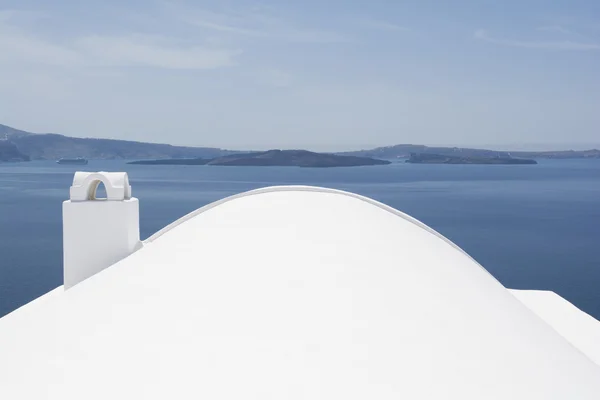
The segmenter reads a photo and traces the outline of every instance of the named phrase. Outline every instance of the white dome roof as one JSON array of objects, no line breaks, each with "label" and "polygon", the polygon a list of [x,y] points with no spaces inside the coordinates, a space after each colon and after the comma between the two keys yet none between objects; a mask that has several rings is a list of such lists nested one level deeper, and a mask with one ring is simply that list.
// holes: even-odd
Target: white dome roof
[{"label": "white dome roof", "polygon": [[450,242],[422,224],[390,208],[363,197],[332,190],[296,187],[257,190],[207,206],[185,217],[152,237],[141,250],[63,293],[55,291],[0,320],[0,398],[105,399],[109,398],[180,399],[466,399],[600,399],[600,368],[519,301],[475,261]]}]

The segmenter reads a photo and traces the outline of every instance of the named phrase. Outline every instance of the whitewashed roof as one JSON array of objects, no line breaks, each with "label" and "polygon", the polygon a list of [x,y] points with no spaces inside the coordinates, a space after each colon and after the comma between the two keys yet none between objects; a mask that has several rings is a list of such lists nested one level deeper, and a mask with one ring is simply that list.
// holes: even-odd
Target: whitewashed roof
[{"label": "whitewashed roof", "polygon": [[600,322],[579,309],[555,293],[550,291],[528,290],[509,290],[514,295],[524,304],[550,325],[560,334],[597,364],[600,365]]},{"label": "whitewashed roof", "polygon": [[9,399],[397,399],[600,399],[600,367],[568,340],[527,307],[460,249],[422,224],[386,206],[355,195],[325,189],[286,187],[255,191],[205,207],[161,231],[134,254],[65,291],[60,288],[0,319],[0,398]]}]

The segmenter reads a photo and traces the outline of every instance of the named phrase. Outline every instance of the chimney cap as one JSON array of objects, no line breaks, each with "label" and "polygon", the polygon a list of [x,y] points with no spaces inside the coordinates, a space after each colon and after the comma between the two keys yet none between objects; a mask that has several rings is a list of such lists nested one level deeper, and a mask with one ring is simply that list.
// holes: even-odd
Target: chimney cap
[{"label": "chimney cap", "polygon": [[100,183],[104,184],[107,196],[106,200],[113,201],[123,201],[131,198],[131,188],[128,177],[127,172],[87,172],[77,171],[74,176],[73,183],[70,189],[70,201],[92,201],[97,200],[96,195],[96,191]]}]

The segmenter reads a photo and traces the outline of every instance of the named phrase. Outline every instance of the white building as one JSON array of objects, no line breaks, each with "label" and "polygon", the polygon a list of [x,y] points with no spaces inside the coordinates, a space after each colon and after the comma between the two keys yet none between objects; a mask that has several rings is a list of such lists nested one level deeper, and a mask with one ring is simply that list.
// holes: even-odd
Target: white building
[{"label": "white building", "polygon": [[[0,319],[0,399],[527,399],[600,399],[600,323],[552,292],[508,290],[463,251],[429,227],[390,207],[354,194],[314,187],[276,187],[257,190],[221,200],[187,215],[142,243],[139,239],[137,199],[133,198],[126,174],[78,173],[64,208],[65,284]],[[106,184],[108,200],[96,200],[94,192],[99,180]]]}]

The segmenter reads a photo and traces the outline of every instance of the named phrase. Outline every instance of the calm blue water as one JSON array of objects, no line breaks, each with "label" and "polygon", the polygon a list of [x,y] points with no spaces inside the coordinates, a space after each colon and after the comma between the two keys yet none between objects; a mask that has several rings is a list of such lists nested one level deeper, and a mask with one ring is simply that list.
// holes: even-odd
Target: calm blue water
[{"label": "calm blue water", "polygon": [[285,184],[304,184],[337,188],[366,195],[406,212],[431,226],[466,250],[507,287],[554,290],[600,320],[600,160],[569,160],[564,161],[544,161],[536,166],[415,165],[400,163],[388,166],[330,169],[216,167],[204,166],[133,166],[121,161],[93,161],[87,166],[66,166],[48,162],[0,164],[0,316],[60,285],[62,280],[61,202],[68,197],[68,190],[75,170],[125,171],[129,173],[134,195],[140,199],[142,237],[147,237],[170,222],[199,207],[226,196],[260,187]]}]

